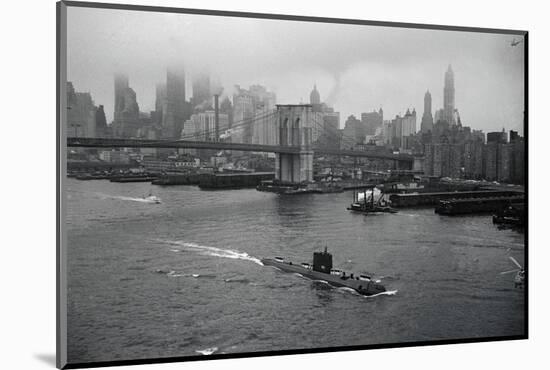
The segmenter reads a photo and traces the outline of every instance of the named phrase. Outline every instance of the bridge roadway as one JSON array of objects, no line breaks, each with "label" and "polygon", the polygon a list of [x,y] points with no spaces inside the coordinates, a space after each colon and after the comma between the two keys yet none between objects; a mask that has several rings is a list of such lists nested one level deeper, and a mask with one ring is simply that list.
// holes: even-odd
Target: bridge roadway
[{"label": "bridge roadway", "polygon": [[[157,148],[190,149],[232,150],[239,151],[267,152],[278,153],[295,154],[300,152],[300,148],[291,146],[268,145],[203,141],[173,140],[159,139],[161,140],[141,139],[101,138],[89,138],[67,137],[67,147],[109,148]],[[412,163],[414,160],[413,156],[405,154],[387,154],[356,150],[338,150],[313,147],[312,150],[317,154],[357,157],[364,157],[376,159],[381,159]]]}]

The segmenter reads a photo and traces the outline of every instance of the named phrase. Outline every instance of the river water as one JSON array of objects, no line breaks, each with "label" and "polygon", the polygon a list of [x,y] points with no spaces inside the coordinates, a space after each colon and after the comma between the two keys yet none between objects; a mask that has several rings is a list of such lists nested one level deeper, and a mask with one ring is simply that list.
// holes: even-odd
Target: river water
[{"label": "river water", "polygon": [[[144,183],[126,184],[68,179],[68,362],[104,361],[311,348],[520,335],[524,333],[524,290],[514,288],[512,275],[499,274],[514,268],[507,256],[513,256],[523,265],[524,235],[511,230],[497,230],[489,216],[448,217],[436,215],[432,209],[405,209],[396,214],[364,215],[351,213],[345,209],[351,200],[351,193],[280,196],[251,189],[220,191],[202,191],[192,186],[159,187]],[[310,262],[313,252],[326,246],[333,254],[334,266],[351,272],[372,274],[380,279],[390,294],[367,297],[261,265],[259,258],[281,256],[296,262]],[[151,191],[163,200],[163,204],[149,204],[140,200]]]}]

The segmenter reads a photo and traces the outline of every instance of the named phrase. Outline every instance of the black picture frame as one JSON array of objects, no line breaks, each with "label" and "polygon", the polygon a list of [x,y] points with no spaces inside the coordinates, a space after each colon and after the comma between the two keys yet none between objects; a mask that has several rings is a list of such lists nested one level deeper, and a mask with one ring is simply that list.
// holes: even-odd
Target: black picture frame
[{"label": "black picture frame", "polygon": [[[90,2],[68,1],[59,1],[56,5],[57,46],[56,77],[56,180],[56,298],[57,305],[56,316],[56,366],[62,369],[166,363],[270,356],[365,350],[370,349],[395,348],[518,340],[529,339],[529,219],[529,178],[528,174],[529,162],[529,109],[528,98],[529,88],[528,84],[529,68],[529,31],[523,30],[501,29],[440,25],[319,17],[297,15],[275,14],[152,6]],[[404,342],[385,344],[333,347],[293,350],[281,350],[258,352],[227,354],[213,354],[207,357],[201,356],[181,356],[165,358],[154,358],[134,360],[130,359],[124,360],[84,363],[67,363],[66,342],[67,319],[66,314],[67,295],[66,282],[66,259],[67,245],[64,233],[65,209],[63,180],[67,171],[65,162],[66,134],[62,128],[66,118],[66,105],[63,99],[66,95],[67,24],[66,11],[70,7],[170,13],[193,15],[201,15],[309,22],[377,26],[434,30],[503,34],[524,37],[524,113],[525,197],[525,213],[526,221],[525,232],[524,267],[526,273],[524,303],[524,314],[525,320],[524,331],[521,335],[483,338],[433,340],[408,343]]]}]

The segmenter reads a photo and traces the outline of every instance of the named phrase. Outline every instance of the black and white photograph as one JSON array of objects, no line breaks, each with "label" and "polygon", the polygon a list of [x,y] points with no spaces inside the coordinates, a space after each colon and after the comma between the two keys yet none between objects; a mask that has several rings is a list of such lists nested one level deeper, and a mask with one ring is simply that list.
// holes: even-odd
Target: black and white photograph
[{"label": "black and white photograph", "polygon": [[527,31],[435,26],[231,12],[90,5],[69,2],[58,2],[58,273],[62,283],[58,289],[58,366],[82,366],[168,359],[195,360],[519,339],[527,339],[528,249],[528,183]]}]

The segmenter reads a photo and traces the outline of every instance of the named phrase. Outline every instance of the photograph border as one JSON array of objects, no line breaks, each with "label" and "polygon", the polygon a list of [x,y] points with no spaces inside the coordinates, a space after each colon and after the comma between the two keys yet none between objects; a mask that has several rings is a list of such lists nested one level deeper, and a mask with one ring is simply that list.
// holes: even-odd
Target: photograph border
[{"label": "photograph border", "polygon": [[[56,335],[56,366],[61,369],[66,369],[165,363],[198,361],[303,354],[351,351],[370,349],[398,348],[453,344],[477,343],[529,339],[529,326],[529,207],[529,179],[528,175],[529,163],[529,130],[528,79],[529,61],[528,57],[529,47],[529,31],[520,30],[411,23],[292,15],[170,7],[74,1],[58,1],[56,5],[56,159]],[[75,363],[67,363],[67,245],[65,225],[66,213],[65,181],[66,167],[66,131],[62,124],[67,119],[66,102],[62,97],[66,96],[67,66],[67,7],[74,7],[202,15],[325,23],[376,26],[451,31],[505,34],[524,37],[524,158],[525,217],[524,246],[524,266],[526,278],[524,288],[524,333],[520,335],[461,339],[453,339],[332,347],[322,347],[310,349],[280,350],[226,354],[213,354],[207,357],[201,355],[106,361]]]}]

